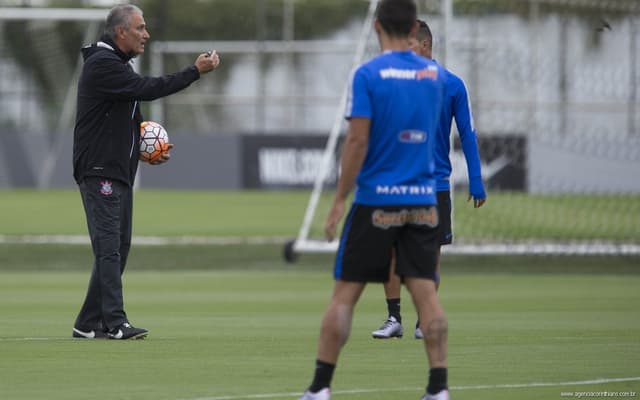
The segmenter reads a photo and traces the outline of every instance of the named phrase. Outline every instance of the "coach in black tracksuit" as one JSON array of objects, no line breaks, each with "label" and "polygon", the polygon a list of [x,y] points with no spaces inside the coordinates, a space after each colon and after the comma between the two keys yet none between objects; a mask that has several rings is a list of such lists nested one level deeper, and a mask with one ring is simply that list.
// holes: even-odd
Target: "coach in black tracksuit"
[{"label": "coach in black tracksuit", "polygon": [[[132,5],[121,5],[113,8],[108,15],[103,40],[82,49],[84,65],[78,86],[76,123],[74,133],[73,158],[74,177],[79,186],[95,259],[86,298],[74,324],[73,337],[125,339],[146,337],[146,329],[131,327],[124,310],[121,276],[125,268],[131,240],[132,226],[133,185],[138,166],[140,125],[143,119],[139,102],[152,100],[172,94],[185,88],[201,76],[219,66],[219,59],[215,52],[200,55],[194,64],[176,73],[160,77],[143,77],[134,72],[130,64],[132,58],[144,52],[144,46],[149,37],[141,9]],[[166,162],[169,158],[168,151],[157,163]]]}]

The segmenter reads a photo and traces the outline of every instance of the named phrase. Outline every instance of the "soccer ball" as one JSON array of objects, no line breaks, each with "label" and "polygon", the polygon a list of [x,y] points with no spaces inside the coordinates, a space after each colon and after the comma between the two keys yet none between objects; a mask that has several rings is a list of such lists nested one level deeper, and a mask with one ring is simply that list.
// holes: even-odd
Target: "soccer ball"
[{"label": "soccer ball", "polygon": [[163,152],[169,150],[169,139],[166,130],[158,123],[150,121],[143,121],[140,126],[140,160],[147,162],[152,162],[160,158]]}]

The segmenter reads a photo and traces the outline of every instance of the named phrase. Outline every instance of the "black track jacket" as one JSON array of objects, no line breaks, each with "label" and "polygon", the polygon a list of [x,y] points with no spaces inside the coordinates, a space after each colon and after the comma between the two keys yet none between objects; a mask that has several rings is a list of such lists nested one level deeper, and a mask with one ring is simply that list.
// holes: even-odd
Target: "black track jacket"
[{"label": "black track jacket", "polygon": [[139,101],[149,101],[169,95],[185,88],[200,77],[197,68],[193,65],[173,74],[157,77],[142,77],[133,70],[129,62],[132,57],[120,51],[112,41],[104,37],[101,41],[82,48],[84,66],[79,80],[77,96],[77,113],[74,133],[73,156],[73,176],[78,183],[88,176],[96,176],[115,179],[132,187],[138,165],[140,132],[139,126],[143,119],[140,109]]}]

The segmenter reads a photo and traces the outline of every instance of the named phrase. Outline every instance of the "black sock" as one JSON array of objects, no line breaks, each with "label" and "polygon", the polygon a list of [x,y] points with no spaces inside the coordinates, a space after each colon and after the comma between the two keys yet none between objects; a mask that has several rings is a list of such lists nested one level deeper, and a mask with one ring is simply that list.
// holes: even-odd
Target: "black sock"
[{"label": "black sock", "polygon": [[428,394],[436,394],[443,390],[447,389],[447,368],[431,368],[430,370],[428,386],[427,386],[426,390]]},{"label": "black sock", "polygon": [[313,381],[311,385],[308,390],[314,393],[318,392],[326,387],[330,387],[330,385],[335,367],[335,364],[326,363],[320,360],[316,360],[316,364],[314,376]]},{"label": "black sock", "polygon": [[388,314],[389,316],[393,316],[397,321],[401,323],[400,306],[400,298],[395,298],[391,299],[386,299],[388,310]]}]

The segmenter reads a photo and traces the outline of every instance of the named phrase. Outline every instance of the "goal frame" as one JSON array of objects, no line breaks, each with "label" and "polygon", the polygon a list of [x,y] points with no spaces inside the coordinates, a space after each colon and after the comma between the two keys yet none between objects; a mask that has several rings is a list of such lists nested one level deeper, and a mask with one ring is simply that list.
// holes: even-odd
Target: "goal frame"
[{"label": "goal frame", "polygon": [[[523,242],[477,243],[454,243],[442,248],[443,254],[474,255],[616,255],[631,256],[640,255],[640,243],[618,243],[594,240],[558,241],[531,240]],[[342,125],[347,96],[348,86],[346,86],[339,104],[318,171],[304,216],[296,239],[284,243],[283,256],[287,262],[295,262],[300,254],[307,253],[335,253],[340,245],[338,240],[329,241],[310,238],[309,233],[315,216],[325,180],[331,167]],[[442,25],[441,52],[439,61],[446,66],[447,53],[450,48],[450,38],[449,31],[452,25],[453,13],[453,0],[441,0]],[[369,39],[374,13],[378,0],[370,0],[369,9],[362,28],[353,62],[354,68],[362,62],[366,45]],[[539,3],[552,2],[551,0],[537,0],[536,5]],[[455,218],[452,200],[452,225]],[[453,147],[454,134],[450,139]],[[451,194],[453,200],[454,193],[452,189]]]}]

